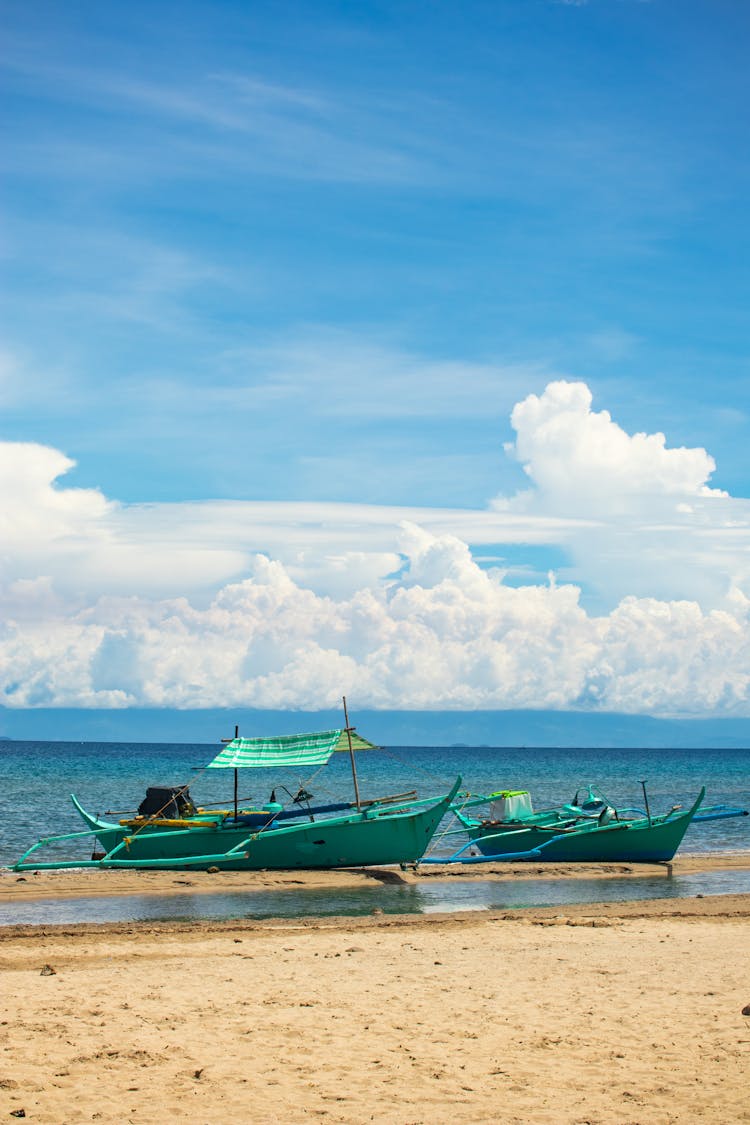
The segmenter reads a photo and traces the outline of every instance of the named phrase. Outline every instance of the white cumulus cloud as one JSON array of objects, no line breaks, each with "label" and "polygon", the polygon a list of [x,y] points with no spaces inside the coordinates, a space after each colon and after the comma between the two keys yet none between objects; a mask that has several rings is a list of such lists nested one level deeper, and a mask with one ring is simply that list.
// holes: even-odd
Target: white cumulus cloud
[{"label": "white cumulus cloud", "polygon": [[734,586],[746,587],[750,576],[750,506],[747,501],[734,499],[708,483],[717,465],[704,448],[669,448],[664,433],[626,433],[605,410],[592,411],[592,394],[586,383],[562,381],[551,382],[540,396],[532,394],[515,406],[510,417],[517,437],[505,450],[521,463],[533,486],[512,499],[498,497],[493,506],[499,511],[585,520],[564,540],[571,564],[569,573],[580,576],[597,597],[599,605],[609,607],[628,594],[694,599],[706,606],[719,606]]},{"label": "white cumulus cloud", "polygon": [[592,412],[592,393],[585,383],[560,380],[550,383],[541,396],[532,394],[513,408],[511,422],[517,434],[516,442],[507,448],[522,464],[542,498],[560,514],[620,509],[635,498],[645,498],[652,505],[662,497],[672,498],[722,496],[727,494],[709,488],[706,483],[716,466],[712,457],[701,448],[667,448],[664,433],[628,435],[605,410]]},{"label": "white cumulus cloud", "polygon": [[[521,496],[500,499],[485,512],[371,507],[365,505],[225,503],[120,506],[96,490],[64,487],[73,462],[60,451],[31,443],[0,443],[0,701],[7,706],[224,706],[316,708],[334,706],[343,692],[370,708],[582,708],[663,714],[750,715],[750,644],[748,640],[750,505],[708,487],[714,463],[705,450],[670,448],[662,434],[628,434],[604,411],[594,412],[590,390],[582,383],[557,382],[517,404],[511,418],[517,437],[511,451],[527,470],[531,487]],[[505,546],[521,550],[525,544],[557,546],[568,554],[567,573],[513,586],[502,566],[480,566],[481,545]]]},{"label": "white cumulus cloud", "polygon": [[280,563],[258,555],[247,578],[227,585],[202,609],[185,600],[101,599],[85,611],[47,616],[44,621],[21,627],[6,622],[0,641],[0,684],[8,705],[159,706],[234,706],[315,708],[334,705],[343,691],[357,699],[358,707],[437,708],[583,707],[659,713],[747,712],[750,671],[746,600],[740,598],[733,610],[705,612],[695,603],[627,598],[608,617],[592,617],[581,607],[577,588],[569,584],[511,588],[473,562],[465,544],[451,536],[438,538],[408,527],[404,541],[407,563],[400,581],[336,600],[296,585]]}]

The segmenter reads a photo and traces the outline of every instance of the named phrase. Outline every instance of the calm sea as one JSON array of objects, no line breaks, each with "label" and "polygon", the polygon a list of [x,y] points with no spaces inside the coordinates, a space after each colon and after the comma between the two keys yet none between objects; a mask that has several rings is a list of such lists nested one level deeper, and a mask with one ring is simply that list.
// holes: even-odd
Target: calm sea
[{"label": "calm sea", "polygon": [[[613,749],[449,747],[393,747],[357,755],[359,780],[362,799],[417,789],[422,797],[443,793],[459,773],[466,788],[481,793],[503,788],[529,789],[536,809],[570,800],[580,784],[595,783],[614,804],[644,807],[640,780],[646,780],[652,813],[664,812],[676,803],[690,804],[705,783],[708,803],[750,807],[750,749]],[[232,803],[233,772],[201,770],[221,748],[217,745],[0,741],[0,866],[10,865],[38,836],[77,831],[83,827],[68,800],[72,791],[90,812],[122,814],[135,809],[145,794],[146,786],[189,784],[196,803]],[[268,775],[267,771],[244,771],[240,776],[240,798],[262,803],[270,797],[272,786],[282,802],[302,784],[321,802],[352,798],[349,755],[339,754],[313,777]],[[682,846],[682,852],[750,851],[750,817],[691,826]],[[453,838],[447,838],[439,848],[443,853]]]}]

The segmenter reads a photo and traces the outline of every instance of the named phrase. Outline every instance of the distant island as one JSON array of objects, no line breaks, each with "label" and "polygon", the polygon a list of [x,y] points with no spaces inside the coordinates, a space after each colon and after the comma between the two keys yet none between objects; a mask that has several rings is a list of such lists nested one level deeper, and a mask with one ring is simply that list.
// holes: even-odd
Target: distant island
[{"label": "distant island", "polygon": [[[750,718],[668,719],[624,714],[565,711],[412,711],[360,710],[350,705],[351,720],[364,736],[381,744],[393,746],[513,747],[524,748],[560,746],[564,747],[743,748],[750,747]],[[212,744],[232,735],[236,724],[248,736],[337,728],[343,724],[342,711],[333,709],[318,712],[238,709],[208,709],[192,711],[161,709],[88,710],[80,709],[12,709],[0,707],[0,736],[2,740],[146,742]]]}]

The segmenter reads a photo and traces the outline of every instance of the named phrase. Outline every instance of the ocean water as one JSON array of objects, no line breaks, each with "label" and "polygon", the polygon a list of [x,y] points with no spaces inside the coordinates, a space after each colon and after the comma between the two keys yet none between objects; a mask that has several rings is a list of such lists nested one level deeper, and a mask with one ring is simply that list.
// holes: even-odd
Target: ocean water
[{"label": "ocean water", "polygon": [[[536,810],[571,799],[579,785],[594,783],[615,804],[643,808],[642,780],[646,780],[651,812],[660,813],[679,803],[689,806],[703,784],[707,789],[706,803],[750,807],[750,749],[641,749],[438,747],[392,747],[357,755],[360,792],[363,799],[417,789],[420,797],[442,794],[460,773],[465,788],[480,794],[503,788],[529,789]],[[148,786],[189,784],[197,803],[232,805],[233,771],[203,769],[221,747],[217,745],[122,743],[0,741],[0,867],[12,864],[28,846],[41,836],[80,831],[83,827],[68,798],[72,791],[90,812],[123,815],[137,808]],[[349,755],[337,753],[328,765],[310,776],[269,774],[266,770],[241,772],[239,797],[244,801],[264,803],[273,789],[282,803],[303,784],[321,803],[352,798]],[[692,825],[682,845],[682,853],[750,851],[750,817]],[[451,826],[446,818],[435,847],[441,855],[459,846],[463,838],[446,834]],[[89,841],[83,841],[77,854],[86,859]]]}]

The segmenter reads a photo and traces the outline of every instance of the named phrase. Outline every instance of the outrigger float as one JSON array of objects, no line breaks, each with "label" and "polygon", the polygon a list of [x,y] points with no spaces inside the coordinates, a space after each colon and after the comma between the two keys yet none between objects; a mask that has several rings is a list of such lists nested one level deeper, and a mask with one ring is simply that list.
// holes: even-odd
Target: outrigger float
[{"label": "outrigger float", "polygon": [[[470,838],[449,856],[430,855],[419,862],[426,864],[468,864],[509,861],[614,862],[654,863],[671,861],[691,824],[748,815],[748,810],[725,805],[701,807],[705,796],[705,786],[689,810],[675,804],[666,814],[652,816],[645,782],[641,782],[646,810],[614,807],[592,786],[585,786],[583,797],[580,788],[571,803],[534,813],[529,793],[523,790],[503,791],[483,796],[466,795],[450,808],[461,826],[457,832]],[[480,818],[466,811],[488,805],[489,816]]]},{"label": "outrigger float", "polygon": [[[88,813],[73,794],[71,801],[88,828],[84,831],[43,838],[26,851],[12,869],[18,871],[76,868],[199,869],[243,870],[359,867],[414,863],[423,855],[461,786],[461,777],[443,797],[417,800],[416,791],[364,801],[360,797],[355,764],[355,751],[378,748],[358,735],[349,724],[344,700],[345,727],[336,730],[271,738],[240,738],[237,731],[206,769],[234,769],[234,808],[219,810],[195,807],[187,785],[177,788],[150,788],[136,815],[114,823]],[[325,767],[334,752],[342,750],[350,752],[355,802],[312,806],[311,795],[302,787],[287,808],[273,800],[259,808],[240,808],[237,797],[238,769],[273,767]],[[93,837],[104,850],[88,859],[40,860],[36,854],[39,850]]]}]

